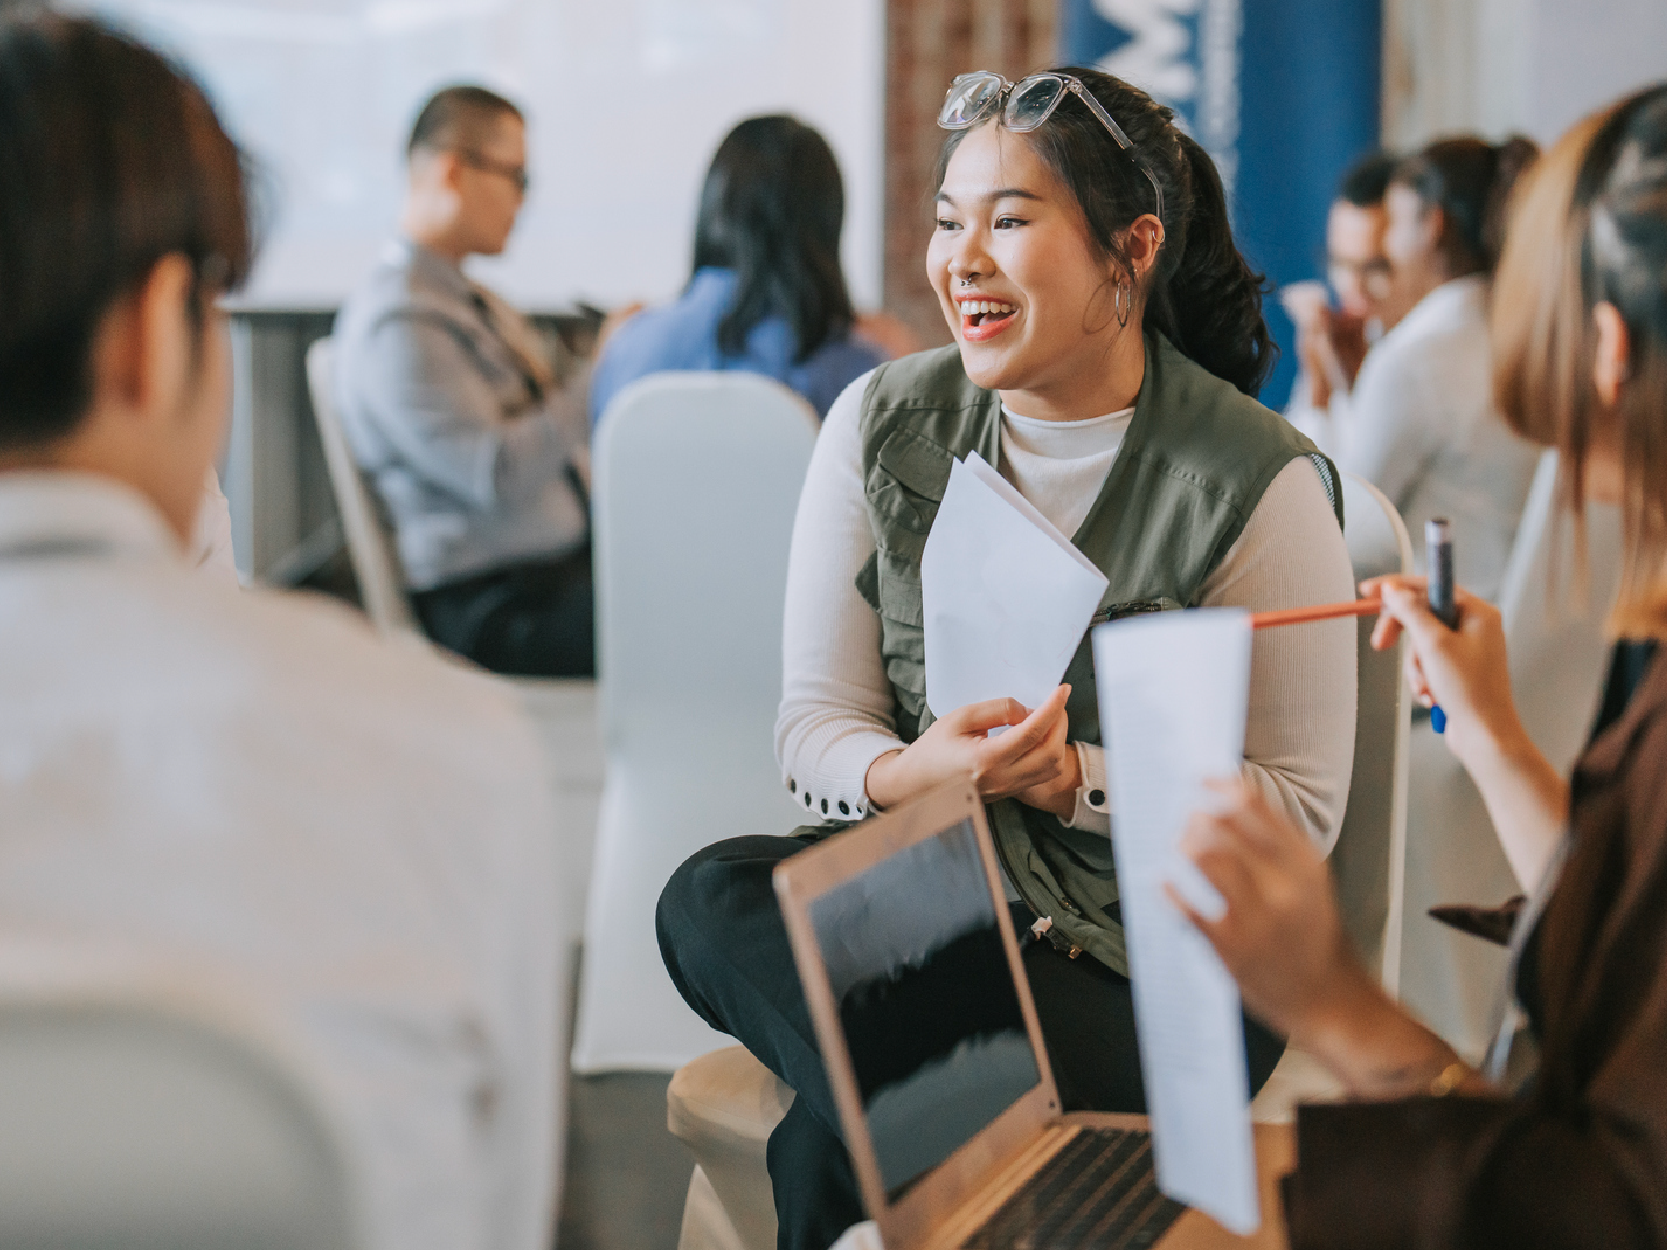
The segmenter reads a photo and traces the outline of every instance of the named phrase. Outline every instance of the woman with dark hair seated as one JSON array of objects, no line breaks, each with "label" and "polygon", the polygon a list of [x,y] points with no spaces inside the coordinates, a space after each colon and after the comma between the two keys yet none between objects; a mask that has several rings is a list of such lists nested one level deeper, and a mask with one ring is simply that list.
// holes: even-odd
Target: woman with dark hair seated
[{"label": "woman with dark hair seated", "polygon": [[[1005,699],[962,707],[936,719],[925,703],[920,561],[955,459],[977,451],[1109,577],[1096,620],[1197,604],[1270,608],[1350,598],[1353,576],[1339,526],[1337,475],[1307,439],[1252,398],[1272,363],[1260,281],[1234,245],[1222,183],[1209,157],[1150,96],[1101,72],[1076,69],[1008,84],[992,73],[957,78],[939,121],[950,133],[939,165],[936,222],[925,265],[956,344],[883,365],[851,385],[833,405],[814,453],[793,534],[785,615],[784,692],[776,733],[784,784],[808,816],[834,823],[717,844],[683,864],[663,892],[656,920],[672,980],[705,1020],[740,1040],[799,1094],[768,1146],[783,1246],[825,1247],[862,1213],[770,879],[775,863],[846,825],[970,774],[981,794],[1022,927],[1052,919],[1023,955],[1065,1109],[1144,1110],[1090,653],[1085,638],[1056,691],[1034,710]],[[1322,848],[1340,824],[1352,762],[1356,680],[1354,626],[1335,621],[1256,638],[1243,777]],[[1253,1086],[1265,1081],[1283,1049],[1282,1039],[1250,1020],[1245,1050]]]},{"label": "woman with dark hair seated", "polygon": [[[1515,903],[1512,984],[1539,1050],[1538,1070],[1514,1096],[1481,1075],[1387,997],[1348,951],[1323,865],[1298,827],[1247,790],[1220,816],[1194,818],[1190,852],[1228,901],[1218,923],[1195,918],[1239,980],[1247,1005],[1329,1066],[1361,1103],[1301,1109],[1297,1124],[1299,1168],[1287,1191],[1291,1243],[1297,1247],[1660,1246],[1667,1242],[1667,671],[1654,654],[1667,629],[1667,86],[1657,86],[1575,125],[1535,170],[1517,204],[1496,282],[1493,309],[1494,379],[1501,409],[1516,432],[1563,455],[1565,500],[1575,516],[1586,498],[1621,504],[1627,573],[1612,622],[1620,638],[1594,736],[1566,782],[1526,738],[1513,705],[1499,612],[1475,595],[1459,593],[1459,627],[1450,631],[1428,611],[1420,579],[1383,579],[1379,644],[1409,638],[1408,676],[1421,698],[1447,712],[1446,741],[1475,780],[1529,901]],[[1503,1070],[1511,1036],[1503,1025],[1491,1068]]]},{"label": "woman with dark hair seated", "polygon": [[845,198],[839,168],[829,144],[816,130],[788,115],[747,118],[726,135],[713,159],[702,190],[694,246],[694,272],[682,295],[668,306],[638,314],[610,336],[593,374],[590,395],[591,422],[598,422],[613,396],[635,379],[665,370],[744,370],[773,378],[803,395],[822,417],[848,383],[886,358],[878,346],[854,335],[855,318],[839,257]]}]

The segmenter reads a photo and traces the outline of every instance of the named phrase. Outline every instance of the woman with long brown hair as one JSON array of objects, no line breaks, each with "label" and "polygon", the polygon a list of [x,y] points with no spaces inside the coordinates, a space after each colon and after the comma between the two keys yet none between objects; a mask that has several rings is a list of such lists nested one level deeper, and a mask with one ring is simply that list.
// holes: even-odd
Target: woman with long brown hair
[{"label": "woman with long brown hair", "polygon": [[1635,95],[1572,128],[1534,171],[1518,201],[1495,285],[1492,328],[1499,407],[1516,432],[1562,452],[1567,503],[1576,517],[1585,498],[1620,503],[1625,520],[1626,579],[1613,621],[1619,641],[1595,737],[1566,782],[1527,739],[1513,706],[1498,610],[1461,592],[1459,627],[1449,631],[1428,611],[1419,579],[1383,579],[1379,645],[1409,637],[1409,677],[1423,702],[1438,702],[1448,714],[1447,741],[1477,783],[1499,835],[1531,894],[1515,920],[1513,985],[1541,1054],[1536,1074],[1512,1097],[1385,996],[1347,949],[1323,864],[1288,821],[1243,789],[1222,815],[1195,817],[1189,850],[1229,903],[1219,922],[1193,917],[1237,976],[1249,1007],[1327,1065],[1362,1103],[1302,1110],[1298,1120],[1299,1167],[1287,1193],[1293,1246],[1655,1246],[1667,1241],[1667,673],[1654,651],[1667,630],[1667,84]]}]

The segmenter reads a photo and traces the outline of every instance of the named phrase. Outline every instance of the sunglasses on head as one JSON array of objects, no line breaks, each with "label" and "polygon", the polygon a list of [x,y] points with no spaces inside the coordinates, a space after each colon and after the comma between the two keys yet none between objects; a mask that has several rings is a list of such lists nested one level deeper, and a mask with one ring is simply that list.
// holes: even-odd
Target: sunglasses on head
[{"label": "sunglasses on head", "polygon": [[1052,72],[1034,74],[1013,83],[993,71],[976,71],[958,76],[952,81],[936,123],[944,130],[968,130],[999,112],[1001,123],[1010,131],[1021,133],[1034,131],[1047,121],[1068,92],[1077,96],[1102,124],[1122,150],[1127,151],[1153,187],[1156,217],[1163,221],[1163,195],[1152,170],[1133,152],[1134,145],[1118,123],[1076,76]]}]

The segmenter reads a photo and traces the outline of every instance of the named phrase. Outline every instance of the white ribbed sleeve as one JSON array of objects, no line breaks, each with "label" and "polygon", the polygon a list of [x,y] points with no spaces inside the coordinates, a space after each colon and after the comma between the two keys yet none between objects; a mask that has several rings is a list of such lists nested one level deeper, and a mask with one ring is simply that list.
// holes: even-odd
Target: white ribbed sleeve
[{"label": "white ribbed sleeve", "polygon": [[[776,727],[776,750],[786,784],[813,819],[856,817],[869,811],[863,784],[868,768],[879,755],[900,747],[892,717],[892,692],[881,661],[879,620],[857,592],[854,578],[875,548],[865,506],[860,449],[860,406],[868,377],[854,381],[829,412],[810,464],[792,539],[784,619],[783,694]],[[1265,631],[1253,643],[1245,776],[1327,846],[1340,825],[1351,772],[1356,688],[1355,622],[1347,620]],[[1297,460],[1272,482],[1238,540],[1205,586],[1204,604],[1263,610],[1353,598],[1352,569],[1318,474],[1307,460]],[[1103,418],[1079,424],[1090,445],[1067,448],[1068,439],[1003,438],[1003,472],[1051,520],[1080,519],[1099,488],[1127,422]],[[1107,817],[1079,804],[1078,826],[1107,828]],[[1049,457],[1049,450],[1081,453]]]}]

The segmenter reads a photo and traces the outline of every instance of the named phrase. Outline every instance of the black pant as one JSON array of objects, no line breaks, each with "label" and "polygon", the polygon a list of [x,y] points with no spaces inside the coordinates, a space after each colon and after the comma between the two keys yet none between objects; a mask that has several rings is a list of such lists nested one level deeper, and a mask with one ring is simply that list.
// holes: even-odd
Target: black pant
[{"label": "black pant", "polygon": [[[778,1217],[780,1250],[824,1250],[864,1214],[860,1194],[840,1135],[838,1118],[771,881],[773,866],[812,843],[806,838],[752,836],[719,843],[696,854],[674,873],[659,901],[656,918],[658,940],[670,977],[690,1006],[712,1026],[735,1037],[798,1094],[794,1103],[768,1142],[767,1157]],[[1063,1109],[1143,1113],[1145,1108],[1129,980],[1086,956],[1072,960],[1044,941],[1026,942],[1023,959]],[[1261,1089],[1284,1049],[1284,1042],[1247,1017],[1245,1024],[1246,1056],[1252,1090]],[[1021,935],[1032,918],[1027,914],[1018,926]]]},{"label": "black pant", "polygon": [[454,582],[411,596],[418,616],[430,639],[494,672],[511,675],[588,677],[595,675],[594,606],[589,542],[582,549],[558,561],[527,563]]}]

